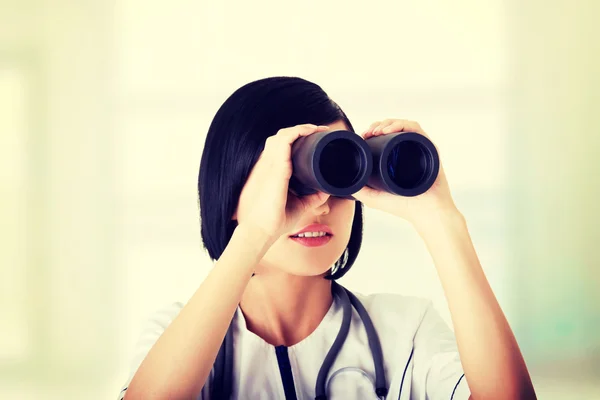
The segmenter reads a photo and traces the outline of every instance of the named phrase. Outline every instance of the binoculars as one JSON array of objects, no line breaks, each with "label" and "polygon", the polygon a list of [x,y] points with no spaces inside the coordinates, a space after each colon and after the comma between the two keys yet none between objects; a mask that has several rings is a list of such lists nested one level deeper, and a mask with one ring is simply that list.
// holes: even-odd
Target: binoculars
[{"label": "binoculars", "polygon": [[319,191],[338,197],[356,200],[351,195],[365,186],[402,196],[417,196],[427,191],[436,180],[439,170],[439,155],[433,143],[426,137],[415,132],[408,132],[389,134],[372,137],[366,140],[352,132],[344,130],[326,132],[319,132],[299,138],[292,144],[292,160],[293,172],[289,182],[289,190],[297,196],[302,196],[315,193]]}]

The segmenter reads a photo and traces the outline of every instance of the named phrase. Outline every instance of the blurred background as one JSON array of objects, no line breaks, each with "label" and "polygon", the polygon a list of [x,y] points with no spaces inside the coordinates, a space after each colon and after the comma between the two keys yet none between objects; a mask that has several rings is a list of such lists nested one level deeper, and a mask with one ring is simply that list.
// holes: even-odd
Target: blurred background
[{"label": "blurred background", "polygon": [[[437,0],[348,2],[202,1],[0,0],[0,399],[115,399],[130,373],[130,359],[143,322],[151,313],[176,301],[186,301],[213,265],[200,246],[197,174],[206,131],[218,107],[236,88],[252,80],[275,75],[300,76],[320,84],[348,115],[358,131],[383,118],[417,119],[439,147],[455,201],[465,216],[482,265],[521,346],[540,399],[600,399],[600,227],[600,163],[596,157],[600,151],[600,1]],[[341,283],[360,293],[393,292],[430,298],[451,326],[449,311],[432,261],[419,237],[408,224],[367,209],[363,250],[354,269]]]}]

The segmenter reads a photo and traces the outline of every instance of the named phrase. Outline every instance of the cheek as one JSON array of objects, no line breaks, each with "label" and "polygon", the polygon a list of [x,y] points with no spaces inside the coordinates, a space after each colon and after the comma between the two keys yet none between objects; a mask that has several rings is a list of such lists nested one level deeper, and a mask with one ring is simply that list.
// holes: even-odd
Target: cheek
[{"label": "cheek", "polygon": [[340,234],[344,236],[345,239],[348,239],[350,235],[355,212],[356,202],[351,200],[340,199],[332,208],[332,214],[331,216],[334,221],[336,221],[336,228]]},{"label": "cheek", "polygon": [[261,267],[280,269],[292,274],[308,276],[319,275],[325,272],[339,258],[349,241],[356,205],[355,200],[337,199],[332,199],[330,205],[330,211],[325,220],[333,229],[337,236],[332,243],[320,249],[314,249],[304,248],[291,242],[287,237],[283,236],[274,243],[264,256],[261,262]]}]

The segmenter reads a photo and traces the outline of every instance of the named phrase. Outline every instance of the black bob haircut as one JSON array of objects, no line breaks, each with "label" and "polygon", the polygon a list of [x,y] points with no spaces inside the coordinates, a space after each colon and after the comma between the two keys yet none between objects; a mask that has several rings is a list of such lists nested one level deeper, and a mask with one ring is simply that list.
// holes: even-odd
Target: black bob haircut
[{"label": "black bob haircut", "polygon": [[[237,221],[231,219],[237,207],[241,192],[250,173],[264,148],[266,139],[275,134],[281,129],[307,123],[318,125],[326,125],[342,120],[350,131],[355,131],[346,115],[321,87],[309,81],[296,77],[271,77],[248,83],[234,92],[218,110],[208,130],[199,168],[198,189],[201,224],[201,234],[204,247],[213,261],[219,259],[230,240],[237,225]],[[363,204],[355,200],[355,210],[347,252],[335,263],[334,272],[328,275],[326,279],[337,279],[346,274],[356,259],[362,243],[363,223]]]}]

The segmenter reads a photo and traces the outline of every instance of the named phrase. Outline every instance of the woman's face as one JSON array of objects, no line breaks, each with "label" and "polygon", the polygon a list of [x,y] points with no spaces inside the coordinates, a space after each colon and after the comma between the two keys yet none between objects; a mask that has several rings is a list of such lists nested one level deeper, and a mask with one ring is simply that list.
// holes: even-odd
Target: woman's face
[{"label": "woman's face", "polygon": [[[311,209],[306,210],[292,230],[282,235],[269,249],[257,267],[256,272],[267,271],[274,268],[293,275],[302,276],[315,276],[325,274],[340,257],[347,246],[351,232],[355,209],[355,201],[330,196],[326,202]],[[290,237],[308,226],[315,224],[324,224],[330,229],[332,236],[326,244],[314,247],[306,246]],[[327,125],[333,130],[346,130],[349,128],[341,121]]]}]

